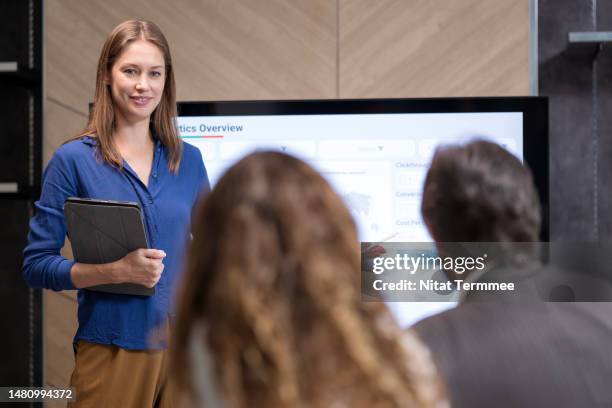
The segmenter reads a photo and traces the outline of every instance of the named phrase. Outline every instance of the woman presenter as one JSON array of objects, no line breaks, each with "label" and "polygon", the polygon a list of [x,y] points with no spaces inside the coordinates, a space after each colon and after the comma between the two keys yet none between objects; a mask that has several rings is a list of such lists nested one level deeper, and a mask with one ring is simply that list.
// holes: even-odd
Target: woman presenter
[{"label": "woman presenter", "polygon": [[[88,125],[82,132],[57,150],[44,172],[42,190],[30,227],[27,246],[24,251],[23,274],[30,287],[51,289],[56,291],[78,289],[78,329],[74,338],[75,364],[70,386],[75,388],[76,400],[71,406],[120,407],[170,406],[170,399],[165,385],[166,341],[150,342],[154,334],[167,331],[171,315],[171,294],[179,271],[183,250],[189,239],[189,228],[192,208],[200,193],[209,189],[208,177],[199,150],[179,140],[175,123],[176,111],[174,74],[167,40],[155,24],[141,20],[129,20],[118,25],[107,38],[99,58],[93,109]],[[76,197],[137,202],[141,208],[150,249],[138,249],[115,262],[104,264],[82,264],[59,255],[67,232],[62,206],[68,197]],[[98,292],[84,289],[98,284],[132,283],[156,288],[151,297]]]}]

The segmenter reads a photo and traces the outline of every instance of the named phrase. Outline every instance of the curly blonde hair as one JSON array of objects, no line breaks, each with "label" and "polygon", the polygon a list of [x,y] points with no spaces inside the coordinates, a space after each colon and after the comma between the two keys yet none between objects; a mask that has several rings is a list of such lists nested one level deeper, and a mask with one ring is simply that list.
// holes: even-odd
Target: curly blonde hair
[{"label": "curly blonde hair", "polygon": [[200,322],[210,328],[204,338],[194,340],[211,351],[216,384],[227,404],[233,407],[267,406],[295,407],[306,406],[431,407],[444,405],[444,391],[428,352],[413,334],[401,331],[382,302],[362,302],[360,287],[360,250],[354,223],[341,199],[315,170],[296,158],[276,152],[259,152],[248,156],[229,169],[199,209],[193,225],[194,237],[182,286],[179,294],[178,314],[172,349],[172,374],[179,389],[193,395],[188,351],[195,327]]}]

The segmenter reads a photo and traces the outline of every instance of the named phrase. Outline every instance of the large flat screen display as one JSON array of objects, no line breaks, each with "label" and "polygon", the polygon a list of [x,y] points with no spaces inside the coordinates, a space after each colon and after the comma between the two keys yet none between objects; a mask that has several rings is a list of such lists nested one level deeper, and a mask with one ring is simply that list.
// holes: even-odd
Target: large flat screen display
[{"label": "large flat screen display", "polygon": [[420,203],[424,178],[436,146],[463,143],[476,138],[491,140],[503,146],[530,166],[533,172],[544,210],[543,238],[547,239],[548,177],[548,119],[546,98],[532,97],[509,97],[505,98],[442,98],[420,99],[268,101],[179,102],[178,126],[180,137],[200,150],[213,186],[227,168],[253,150],[278,150],[297,156],[319,170],[343,198],[355,220],[361,241],[423,242],[431,241],[420,214]]}]

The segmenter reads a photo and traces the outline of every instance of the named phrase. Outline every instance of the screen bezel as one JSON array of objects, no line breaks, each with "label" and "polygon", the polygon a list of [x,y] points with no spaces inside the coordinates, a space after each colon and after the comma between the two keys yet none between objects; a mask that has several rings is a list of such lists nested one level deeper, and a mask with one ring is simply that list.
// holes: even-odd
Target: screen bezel
[{"label": "screen bezel", "polygon": [[521,112],[523,116],[523,155],[524,161],[532,171],[542,208],[542,227],[540,237],[542,241],[549,241],[549,159],[548,126],[548,97],[478,97],[386,99],[335,99],[313,100],[264,100],[242,101],[192,101],[178,102],[178,116],[186,117],[193,116],[259,116],[282,115],[315,115],[425,113]]}]

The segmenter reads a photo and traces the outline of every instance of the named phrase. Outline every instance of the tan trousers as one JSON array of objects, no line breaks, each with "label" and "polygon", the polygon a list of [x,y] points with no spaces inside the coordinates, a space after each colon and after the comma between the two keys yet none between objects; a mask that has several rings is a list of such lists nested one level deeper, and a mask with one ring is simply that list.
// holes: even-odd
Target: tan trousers
[{"label": "tan trousers", "polygon": [[173,398],[166,382],[167,350],[153,351],[145,350],[141,351],[128,350],[112,345],[102,345],[79,340],[76,346],[76,364],[71,377],[70,386],[75,388],[76,401],[70,403],[67,407],[78,408],[87,408],[91,407],[100,408],[146,408],[150,407],[161,408],[168,408],[173,406]]}]

